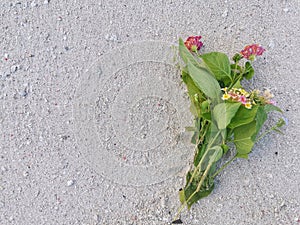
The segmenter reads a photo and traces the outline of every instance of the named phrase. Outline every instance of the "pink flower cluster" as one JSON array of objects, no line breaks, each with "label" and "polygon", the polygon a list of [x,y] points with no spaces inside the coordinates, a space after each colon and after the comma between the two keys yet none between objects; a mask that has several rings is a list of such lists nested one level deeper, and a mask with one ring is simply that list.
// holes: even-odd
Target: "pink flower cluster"
[{"label": "pink flower cluster", "polygon": [[192,36],[188,37],[184,44],[186,45],[184,46],[186,46],[188,50],[195,52],[199,50],[200,50],[200,49],[203,45],[203,43],[199,40],[203,37],[201,36]]},{"label": "pink flower cluster", "polygon": [[234,88],[230,90],[226,87],[222,89],[224,92],[223,96],[222,97],[223,100],[231,100],[235,101],[240,102],[248,109],[250,109],[252,108],[252,104],[256,104],[255,103],[250,97],[250,93],[246,92],[244,89],[238,88],[240,89]]},{"label": "pink flower cluster", "polygon": [[262,55],[265,50],[263,47],[257,44],[251,44],[253,45],[248,45],[240,52],[243,57],[250,60],[254,60],[256,55],[257,56]]},{"label": "pink flower cluster", "polygon": [[268,89],[264,91],[265,92],[261,95],[259,90],[254,90],[250,92],[248,92],[244,89],[240,88],[233,88],[229,90],[227,87],[220,89],[223,91],[222,100],[226,101],[226,100],[243,103],[242,104],[246,107],[244,108],[250,109],[255,105],[259,104],[260,105],[270,104],[274,104],[274,101],[270,100],[275,96]]}]

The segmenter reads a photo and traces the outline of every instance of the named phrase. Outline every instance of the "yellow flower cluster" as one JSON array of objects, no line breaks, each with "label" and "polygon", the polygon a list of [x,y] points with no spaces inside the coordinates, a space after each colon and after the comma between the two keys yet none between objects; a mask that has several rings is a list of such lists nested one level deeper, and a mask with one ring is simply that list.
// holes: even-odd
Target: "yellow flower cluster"
[{"label": "yellow flower cluster", "polygon": [[249,93],[245,90],[241,88],[233,88],[229,90],[228,89],[227,87],[221,89],[224,93],[223,92],[222,100],[230,100],[238,102],[241,102],[247,109],[251,109],[253,104],[256,104],[254,100],[251,97],[251,93]]},{"label": "yellow flower cluster", "polygon": [[227,87],[221,89],[223,92],[222,100],[227,100],[236,102],[240,102],[246,107],[244,108],[250,109],[255,105],[260,104],[258,105],[273,104],[275,103],[271,100],[274,96],[268,89],[263,92],[261,95],[259,90],[254,90],[250,92],[245,91],[245,89],[239,88],[233,88],[229,90]]}]

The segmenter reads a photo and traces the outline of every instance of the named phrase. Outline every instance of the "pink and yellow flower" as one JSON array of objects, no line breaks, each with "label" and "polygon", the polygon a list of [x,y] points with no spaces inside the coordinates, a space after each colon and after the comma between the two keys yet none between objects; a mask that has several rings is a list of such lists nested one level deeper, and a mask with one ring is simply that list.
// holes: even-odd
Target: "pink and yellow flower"
[{"label": "pink and yellow flower", "polygon": [[189,37],[188,37],[184,44],[187,48],[189,50],[193,52],[195,52],[199,50],[200,50],[200,49],[203,45],[203,43],[199,40],[203,37],[199,36],[191,36]]},{"label": "pink and yellow flower", "polygon": [[245,105],[247,102],[247,98],[243,95],[242,94],[239,98],[239,102],[240,102]]},{"label": "pink and yellow flower", "polygon": [[230,99],[231,96],[229,94],[225,93],[224,95],[223,93],[222,100],[226,100]]},{"label": "pink and yellow flower", "polygon": [[265,50],[263,47],[257,44],[251,44],[253,45],[248,45],[240,52],[243,57],[245,58],[253,61],[254,60],[256,56],[262,55]]},{"label": "pink and yellow flower", "polygon": [[252,104],[249,102],[248,102],[244,104],[245,108],[250,109],[252,108]]}]

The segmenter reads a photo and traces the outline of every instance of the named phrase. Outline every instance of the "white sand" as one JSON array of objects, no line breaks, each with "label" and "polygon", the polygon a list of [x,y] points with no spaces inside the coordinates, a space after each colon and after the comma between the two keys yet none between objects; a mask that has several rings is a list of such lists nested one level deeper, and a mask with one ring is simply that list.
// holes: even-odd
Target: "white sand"
[{"label": "white sand", "polygon": [[[176,44],[179,37],[202,34],[205,47],[202,51],[222,51],[231,55],[240,50],[247,44],[260,43],[268,50],[255,62],[256,78],[246,86],[260,88],[269,87],[275,95],[276,102],[285,112],[290,124],[284,128],[285,135],[271,134],[259,142],[248,160],[238,160],[218,177],[213,194],[194,206],[190,212],[182,215],[185,224],[202,225],[242,225],[299,224],[300,218],[299,128],[300,42],[299,36],[300,28],[299,1],[251,1],[239,0],[217,1],[162,1],[158,3],[135,1],[64,1],[50,0],[22,1],[0,1],[0,220],[0,224],[30,225],[35,224],[110,224],[168,224],[172,219],[179,205],[177,191],[184,183],[182,170],[192,156],[192,147],[185,142],[187,138],[178,136],[190,118],[179,106],[189,103],[180,98],[179,78],[165,61],[158,48],[149,44],[150,40]],[[120,50],[146,40],[146,50],[136,48],[122,55]],[[275,122],[277,115],[273,114],[268,126]],[[100,66],[110,64],[111,73]]]}]

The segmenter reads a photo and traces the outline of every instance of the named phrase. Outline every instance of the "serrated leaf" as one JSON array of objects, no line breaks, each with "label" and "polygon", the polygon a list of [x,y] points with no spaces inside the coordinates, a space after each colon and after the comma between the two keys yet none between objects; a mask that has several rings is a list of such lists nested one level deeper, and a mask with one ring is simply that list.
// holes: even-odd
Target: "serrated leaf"
[{"label": "serrated leaf", "polygon": [[192,63],[188,61],[187,65],[190,77],[191,77],[194,82],[194,83],[206,96],[210,98],[216,102],[220,102],[221,89],[217,81],[207,70],[203,68],[199,68],[195,67]]},{"label": "serrated leaf", "polygon": [[218,80],[222,81],[226,84],[228,80],[231,81],[232,81],[231,73],[230,62],[226,54],[219,52],[210,52],[212,53],[203,54],[201,57],[204,62],[208,68],[216,78]]},{"label": "serrated leaf", "polygon": [[222,130],[224,129],[228,126],[232,119],[234,117],[241,105],[241,103],[220,103],[216,105],[213,110],[213,120],[215,120],[219,129]]}]

